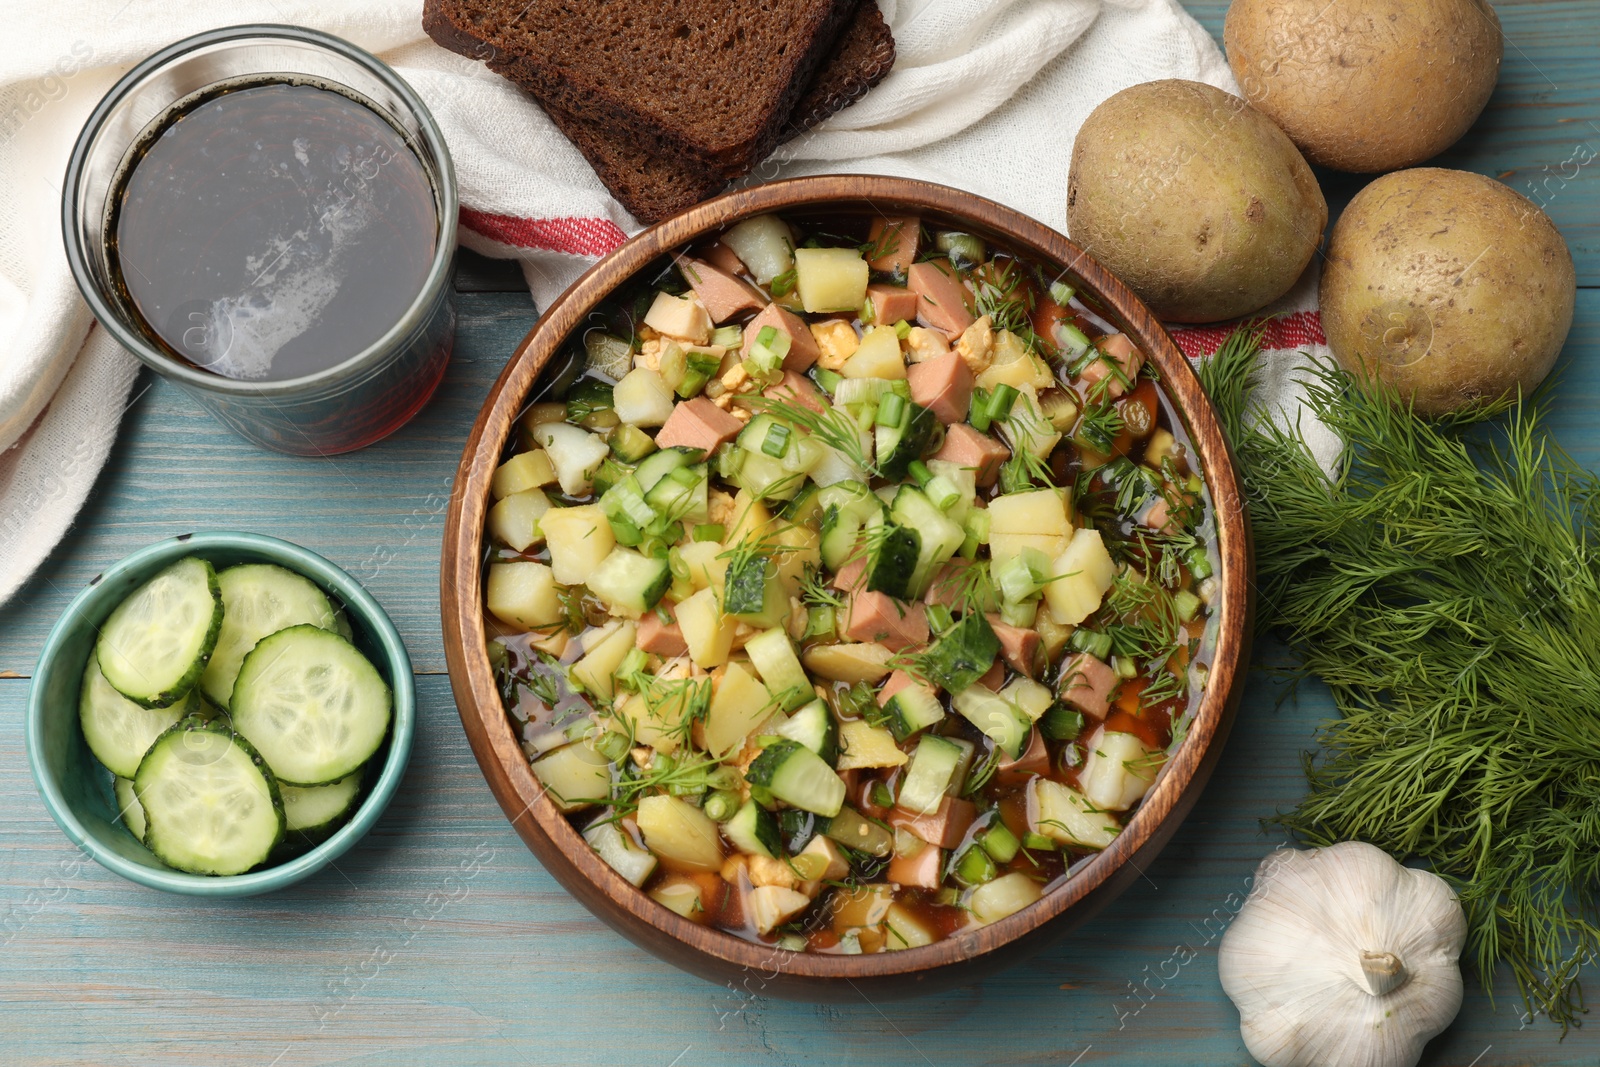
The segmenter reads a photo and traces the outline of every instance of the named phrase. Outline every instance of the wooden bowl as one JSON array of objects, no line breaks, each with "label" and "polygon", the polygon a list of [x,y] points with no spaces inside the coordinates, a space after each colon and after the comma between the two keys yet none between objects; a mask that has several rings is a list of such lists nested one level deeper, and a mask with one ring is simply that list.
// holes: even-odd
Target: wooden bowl
[{"label": "wooden bowl", "polygon": [[[492,389],[466,443],[447,518],[440,575],[444,641],[453,691],[471,746],[490,787],[516,830],[555,878],[608,925],[656,956],[711,981],[744,984],[761,994],[819,1001],[906,996],[964,984],[1032,956],[1093,915],[1128,885],[1172,836],[1194,803],[1220,755],[1242,687],[1252,628],[1252,550],[1245,504],[1225,435],[1188,362],[1152,314],[1125,286],[1065,236],[1007,207],[952,188],[898,178],[852,175],[799,178],[728,193],[647,230],[599,262],[549,307],[515,352]],[[1186,737],[1115,844],[1080,867],[1073,877],[1033,905],[999,922],[916,949],[855,956],[787,952],[691,922],[656,903],[601,861],[543,792],[509,724],[487,655],[484,601],[485,523],[491,477],[536,380],[567,337],[614,289],[665,253],[747,217],[763,213],[914,214],[985,237],[1043,263],[1066,268],[1078,290],[1098,300],[1110,319],[1147,353],[1188,430],[1207,479],[1216,518],[1221,586],[1218,635],[1207,689]]]}]

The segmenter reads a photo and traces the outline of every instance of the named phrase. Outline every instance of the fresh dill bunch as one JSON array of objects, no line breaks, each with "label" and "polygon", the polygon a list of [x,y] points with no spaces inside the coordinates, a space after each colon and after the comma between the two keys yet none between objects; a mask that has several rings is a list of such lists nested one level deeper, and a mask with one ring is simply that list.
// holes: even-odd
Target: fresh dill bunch
[{"label": "fresh dill bunch", "polygon": [[1600,481],[1551,442],[1536,404],[1511,401],[1431,423],[1415,417],[1391,390],[1365,383],[1361,389],[1337,367],[1316,364],[1307,376],[1307,407],[1343,442],[1344,450],[1330,480],[1296,431],[1255,415],[1249,408],[1261,331],[1237,331],[1200,373],[1235,447],[1253,518],[1261,620],[1283,635],[1300,660],[1291,675],[1320,677],[1329,687],[1341,716],[1319,733],[1320,752],[1306,761],[1309,794],[1275,821],[1315,845],[1356,838],[1426,862],[1455,887],[1469,922],[1469,950],[1487,987],[1497,964],[1508,965],[1529,1008],[1568,1028],[1583,1009],[1579,972],[1600,954],[1600,570],[1594,547],[1600,511]]}]

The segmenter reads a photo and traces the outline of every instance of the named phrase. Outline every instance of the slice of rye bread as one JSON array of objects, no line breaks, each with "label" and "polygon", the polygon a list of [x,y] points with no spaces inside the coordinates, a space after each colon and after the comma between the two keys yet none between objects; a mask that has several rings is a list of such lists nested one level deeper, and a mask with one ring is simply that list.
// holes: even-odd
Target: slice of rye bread
[{"label": "slice of rye bread", "polygon": [[424,0],[423,27],[438,44],[476,59],[573,117],[615,128],[661,154],[685,153],[707,170],[730,178],[745,172],[776,146],[784,123],[860,0],[678,0],[672,4],[618,0]]},{"label": "slice of rye bread", "polygon": [[[680,155],[655,155],[625,133],[599,123],[579,119],[546,102],[543,107],[557,127],[585,156],[605,186],[636,218],[648,223],[662,221],[716,194],[729,184],[729,179],[709,172]],[[783,126],[783,140],[792,139],[856,101],[887,75],[895,59],[894,39],[875,2],[865,0],[843,31],[831,54]]]}]

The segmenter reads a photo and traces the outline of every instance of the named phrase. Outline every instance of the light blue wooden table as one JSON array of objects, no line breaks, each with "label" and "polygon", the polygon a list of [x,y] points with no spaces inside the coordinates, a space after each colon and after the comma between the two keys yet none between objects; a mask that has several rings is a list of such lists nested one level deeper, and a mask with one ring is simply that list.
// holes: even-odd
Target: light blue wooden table
[{"label": "light blue wooden table", "polygon": [[[1215,941],[1245,892],[1255,863],[1276,843],[1257,820],[1295,802],[1303,787],[1297,759],[1332,706],[1316,689],[1279,708],[1265,683],[1251,685],[1220,769],[1192,816],[1145,878],[1080,933],[1034,961],[972,988],[922,1000],[823,1007],[775,1001],[690,978],[637,950],[593,919],[531,858],[492,800],[465,742],[445,678],[435,591],[443,512],[465,432],[503,362],[536,315],[514,275],[477,260],[465,265],[458,353],[438,399],[402,433],[363,453],[316,462],[264,454],[231,437],[182,394],[158,381],[141,380],[114,456],[75,529],[20,595],[0,612],[0,1065],[219,1064],[300,1067],[317,1064],[579,1064],[700,1065],[1247,1064],[1234,1012],[1216,984]],[[332,869],[284,893],[240,902],[176,898],[126,883],[81,856],[58,832],[36,796],[23,751],[23,710],[39,643],[69,598],[108,562],[163,536],[203,528],[253,529],[302,543],[355,573],[392,613],[416,661],[421,721],[409,775],[383,822]],[[1508,41],[1501,85],[1479,126],[1439,162],[1491,174],[1544,201],[1576,254],[1581,290],[1556,416],[1560,439],[1591,468],[1600,457],[1600,166],[1561,166],[1600,150],[1600,1],[1498,3]],[[1473,984],[1458,1022],[1428,1050],[1428,1064],[1600,1064],[1600,1022],[1562,1041],[1548,1023],[1521,1024],[1516,996],[1502,984],[1495,1007]],[[1189,4],[1217,34],[1226,4]],[[1333,177],[1329,197],[1339,207],[1362,182]]]}]

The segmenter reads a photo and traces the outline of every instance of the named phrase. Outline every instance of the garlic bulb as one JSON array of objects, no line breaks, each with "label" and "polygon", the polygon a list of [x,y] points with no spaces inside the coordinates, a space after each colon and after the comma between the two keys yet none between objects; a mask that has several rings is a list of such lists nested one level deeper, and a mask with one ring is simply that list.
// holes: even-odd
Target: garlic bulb
[{"label": "garlic bulb", "polygon": [[1442,1031],[1461,1009],[1463,984],[1457,961],[1466,937],[1466,919],[1451,889],[1436,874],[1404,867],[1378,848],[1358,841],[1308,851],[1278,850],[1260,864],[1253,889],[1219,944],[1218,967],[1223,988],[1240,1012],[1242,1036],[1250,1053],[1266,1067],[1414,1067],[1427,1041]]}]

